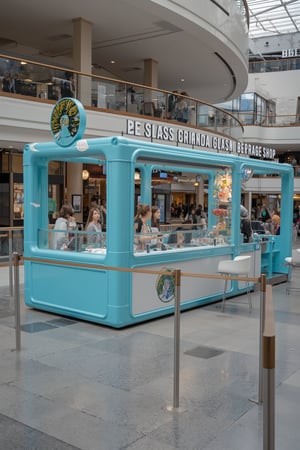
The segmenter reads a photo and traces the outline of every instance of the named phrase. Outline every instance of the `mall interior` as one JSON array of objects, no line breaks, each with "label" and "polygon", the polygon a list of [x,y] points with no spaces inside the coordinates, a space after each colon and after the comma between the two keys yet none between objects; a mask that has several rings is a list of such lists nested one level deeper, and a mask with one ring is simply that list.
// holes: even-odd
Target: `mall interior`
[{"label": "mall interior", "polygon": [[[0,442],[2,449],[51,450],[228,450],[295,450],[299,447],[300,379],[300,308],[299,304],[300,226],[300,0],[205,0],[205,7],[198,0],[85,0],[43,2],[11,0],[0,13]],[[78,229],[68,234],[68,247],[53,247],[55,228],[62,205],[71,205]],[[159,208],[160,222],[138,238],[135,225],[140,203]],[[270,317],[274,322],[273,358],[262,351],[265,296],[272,304]],[[102,213],[98,244],[91,246],[86,228],[90,210],[96,205]],[[252,267],[243,272],[239,264],[236,274],[251,278],[224,284],[223,278],[235,273],[220,268],[237,258],[248,259]],[[244,206],[253,231],[248,241],[241,231],[240,205]],[[202,205],[205,227],[189,220],[198,205]],[[73,125],[68,127],[68,145],[61,139],[65,114]],[[182,271],[182,285],[174,274],[177,268]],[[176,316],[176,302],[181,294],[181,308]],[[268,373],[261,364],[273,361]],[[265,206],[271,218],[264,221]]]}]

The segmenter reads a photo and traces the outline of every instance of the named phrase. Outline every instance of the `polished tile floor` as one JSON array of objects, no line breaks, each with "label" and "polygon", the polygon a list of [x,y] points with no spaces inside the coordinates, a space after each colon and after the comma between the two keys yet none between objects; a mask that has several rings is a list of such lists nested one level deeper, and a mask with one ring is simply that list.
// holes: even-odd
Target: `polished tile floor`
[{"label": "polished tile floor", "polygon": [[[253,310],[250,314],[244,297],[239,297],[226,305],[224,314],[216,304],[181,313],[180,381],[179,408],[172,410],[173,384],[174,318],[169,317],[118,330],[29,309],[22,304],[21,313],[21,352],[15,351],[14,311],[8,285],[8,268],[0,268],[0,448],[4,450],[16,449],[37,450],[173,450],[263,450],[263,406],[255,402],[258,397],[260,292],[253,293]],[[275,450],[296,450],[300,448],[300,292],[286,293],[286,283],[273,287],[276,328]],[[20,291],[23,298],[23,275],[20,268]]]}]

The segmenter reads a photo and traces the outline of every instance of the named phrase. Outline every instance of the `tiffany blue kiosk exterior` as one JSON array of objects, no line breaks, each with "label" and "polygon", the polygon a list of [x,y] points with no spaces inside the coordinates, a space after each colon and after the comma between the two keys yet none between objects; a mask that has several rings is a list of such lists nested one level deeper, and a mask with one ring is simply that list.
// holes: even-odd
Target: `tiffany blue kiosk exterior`
[{"label": "tiffany blue kiosk exterior", "polygon": [[[293,170],[289,165],[203,150],[195,150],[119,137],[84,139],[85,115],[80,103],[72,99],[62,99],[54,108],[51,119],[52,142],[26,145],[24,151],[25,218],[24,229],[25,303],[30,307],[118,328],[172,313],[174,309],[174,282],[172,276],[168,277],[169,295],[164,297],[162,290],[166,275],[135,273],[129,271],[111,270],[111,268],[162,270],[180,269],[184,272],[199,274],[216,274],[219,261],[243,254],[252,254],[252,275],[259,276],[264,264],[268,278],[273,273],[287,273],[287,268],[283,265],[285,257],[291,254]],[[170,230],[161,240],[166,243],[165,248],[136,250],[134,231],[135,197],[135,173],[138,169],[141,176],[141,202],[151,204],[151,180],[153,170],[174,171],[208,176],[208,229],[206,235],[192,240],[193,244],[179,248],[166,245]],[[107,212],[107,229],[104,247],[90,251],[83,245],[72,251],[51,249],[51,235],[48,224],[48,164],[52,160],[85,164],[97,164],[106,166]],[[240,203],[242,184],[242,174],[247,169],[256,174],[270,174],[281,177],[281,199],[284,209],[281,219],[281,236],[269,236],[266,250],[262,256],[260,242],[242,243],[240,233]],[[223,298],[224,280],[215,280],[183,277],[181,285],[181,302],[182,310],[214,302]],[[231,219],[227,226],[230,230],[217,239],[213,236],[218,218],[212,213],[220,199],[216,192],[215,179],[225,171],[231,175],[230,207],[226,206]],[[236,295],[244,289],[244,284],[233,280],[228,286],[227,297]]]}]

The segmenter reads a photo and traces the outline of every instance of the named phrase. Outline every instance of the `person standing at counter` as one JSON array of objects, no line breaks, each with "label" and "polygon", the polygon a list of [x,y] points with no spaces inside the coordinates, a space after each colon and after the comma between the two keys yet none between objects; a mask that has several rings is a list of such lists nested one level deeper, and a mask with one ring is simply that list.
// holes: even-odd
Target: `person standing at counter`
[{"label": "person standing at counter", "polygon": [[151,225],[151,229],[155,228],[155,231],[159,231],[160,229],[160,210],[158,206],[153,206],[151,212],[152,210]]},{"label": "person standing at counter", "polygon": [[260,216],[260,220],[265,223],[271,221],[271,215],[266,205],[263,204],[261,207]]},{"label": "person standing at counter", "polygon": [[90,245],[95,245],[100,246],[101,240],[101,235],[102,229],[100,221],[100,212],[99,208],[95,207],[92,207],[89,212],[89,214],[86,227],[86,231],[88,232],[87,239],[87,244]]},{"label": "person standing at counter", "polygon": [[72,206],[65,203],[60,210],[60,217],[58,217],[55,223],[54,228],[52,246],[53,249],[63,250],[67,250],[69,241],[68,230],[68,226],[70,218],[74,213]]},{"label": "person standing at counter", "polygon": [[[139,250],[144,250],[146,242],[150,243],[153,237],[151,228],[148,222],[152,219],[152,212],[150,206],[146,204],[142,204],[138,206],[138,207],[134,222],[134,230],[135,234],[140,234],[140,236],[136,237],[135,242]],[[147,236],[148,232],[151,235]]]},{"label": "person standing at counter", "polygon": [[279,235],[280,233],[280,217],[279,212],[278,210],[274,210],[272,216],[272,224],[273,230],[272,230],[274,235]]},{"label": "person standing at counter", "polygon": [[249,216],[248,210],[242,205],[240,205],[240,210],[241,228],[241,232],[243,235],[243,241],[244,243],[248,243],[253,241],[253,231],[251,226],[251,222]]},{"label": "person standing at counter", "polygon": [[[193,207],[192,206],[190,213],[187,214],[185,218],[185,223],[189,223],[194,224],[194,225],[198,223],[198,218],[196,214],[196,209]],[[195,226],[193,226],[192,229],[197,229],[197,227]]]}]

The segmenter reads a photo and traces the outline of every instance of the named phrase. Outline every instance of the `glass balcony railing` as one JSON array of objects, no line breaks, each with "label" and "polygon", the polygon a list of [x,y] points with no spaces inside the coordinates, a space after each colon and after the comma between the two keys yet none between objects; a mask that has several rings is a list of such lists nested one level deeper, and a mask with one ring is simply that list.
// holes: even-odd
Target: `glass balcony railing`
[{"label": "glass balcony railing", "polygon": [[198,128],[205,128],[238,139],[242,137],[243,125],[234,115],[223,109],[179,93],[150,88],[146,86],[100,76],[83,73],[0,54],[0,90],[6,94],[24,97],[36,97],[43,101],[56,101],[63,97],[70,97],[79,98],[84,105],[93,107],[101,111],[105,110],[109,113],[126,113],[130,115],[149,117],[162,121],[171,121]]},{"label": "glass balcony railing", "polygon": [[10,257],[12,257],[13,251],[23,255],[23,227],[0,227],[0,264],[8,261]]},{"label": "glass balcony railing", "polygon": [[268,59],[261,61],[251,61],[249,64],[249,73],[257,73],[287,71],[300,70],[300,58],[283,58],[277,59],[272,60]]}]

